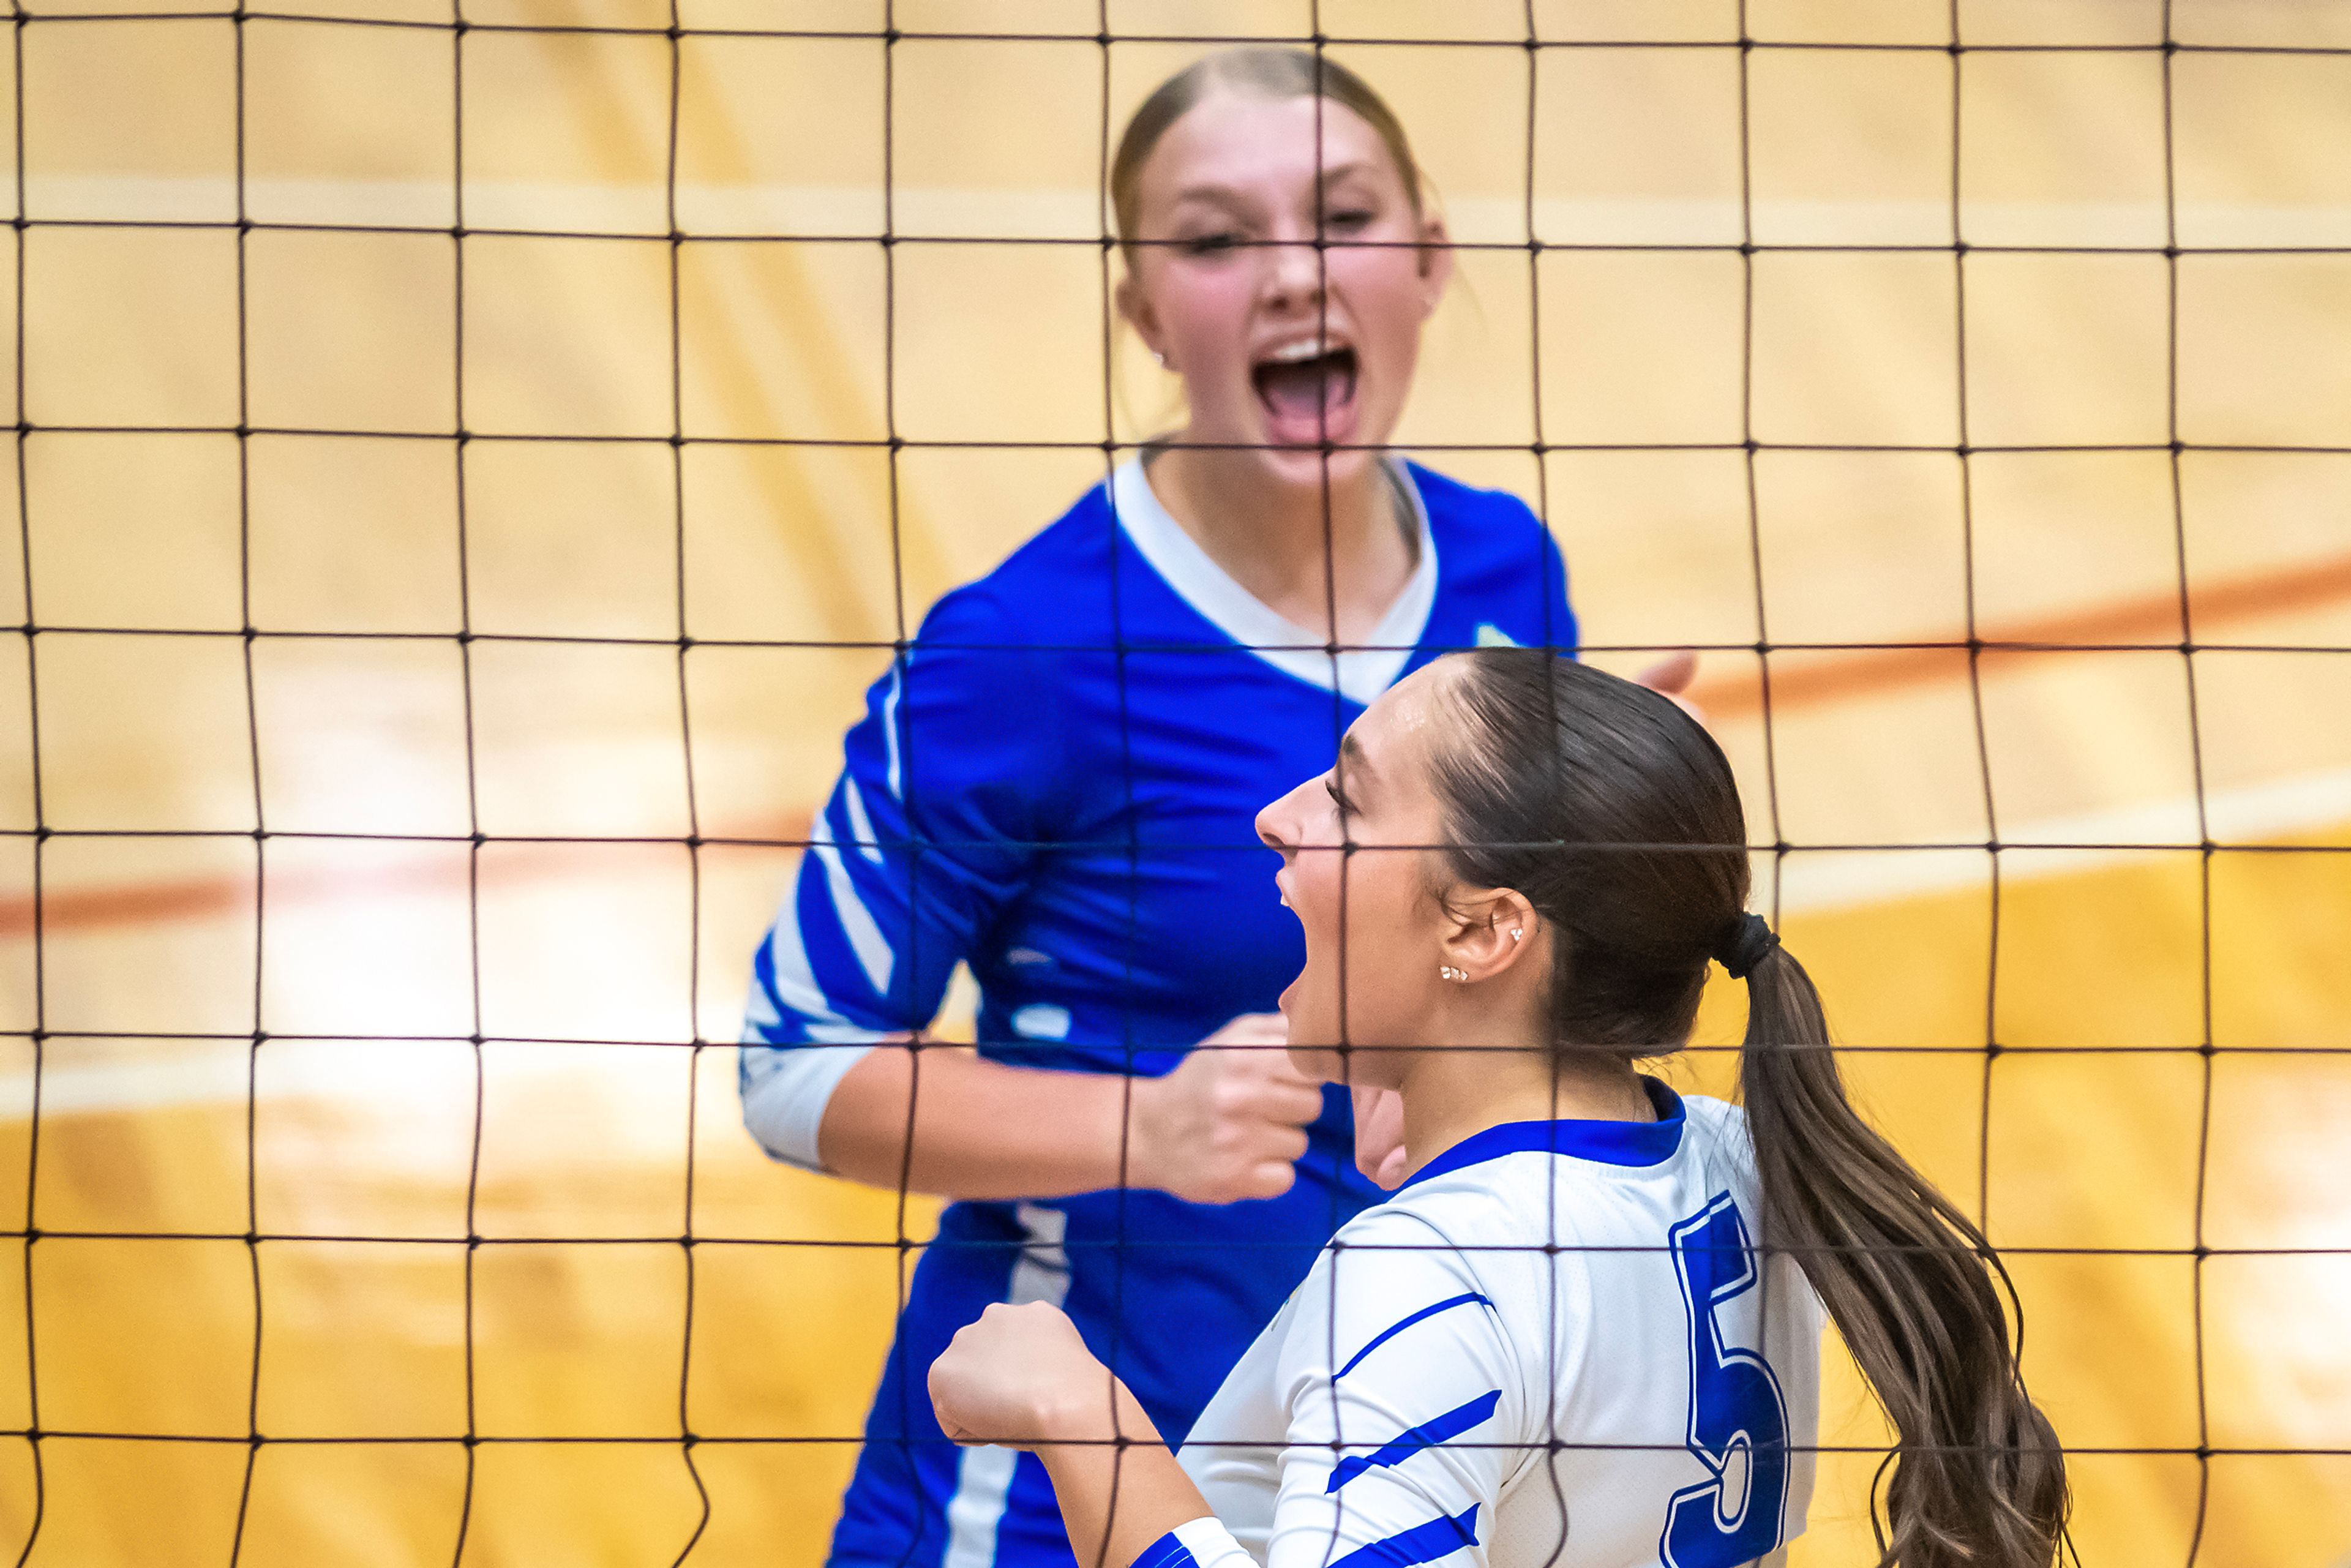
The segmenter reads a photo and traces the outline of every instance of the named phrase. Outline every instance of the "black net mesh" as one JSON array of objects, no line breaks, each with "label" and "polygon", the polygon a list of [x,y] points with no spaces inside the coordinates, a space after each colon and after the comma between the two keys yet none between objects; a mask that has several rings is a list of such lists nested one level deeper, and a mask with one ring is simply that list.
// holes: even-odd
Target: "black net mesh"
[{"label": "black net mesh", "polygon": [[[806,1217],[749,1170],[728,1084],[742,961],[854,708],[839,698],[901,657],[926,604],[1138,446],[1165,391],[1123,345],[1109,302],[1121,268],[1102,180],[1123,114],[1175,64],[1228,42],[1292,41],[1392,83],[1440,179],[1464,146],[1514,150],[1519,172],[1452,204],[1474,341],[1441,343],[1405,440],[1435,465],[1519,489],[1564,542],[1592,660],[1622,670],[1687,646],[1746,789],[1761,904],[1854,1004],[1854,1072],[1902,1141],[2012,1259],[2033,1324],[2026,1367],[2072,1449],[2091,1560],[2329,1562],[2351,1539],[2351,1382],[2332,1321],[2351,1223],[2318,1152],[2344,1148],[2342,727],[2351,445],[2351,186],[2341,174],[2351,35],[2319,5],[1820,7],[1334,6],[1212,27],[1186,9],[675,5],[137,13],[17,7],[13,33],[18,603],[5,943],[20,1056],[24,1373],[0,1508],[25,1560],[272,1559],[348,1491],[386,1561],[516,1561],[546,1520],[585,1521],[645,1561],[817,1552],[874,1363],[881,1277],[901,1296],[935,1211],[919,1197]],[[433,946],[463,992],[374,1029],[283,1000],[320,941],[413,974],[333,907],[435,890],[392,943]],[[1855,1549],[1879,1436],[1832,1371],[1811,1562]],[[303,1398],[305,1381],[362,1384],[382,1344],[441,1343],[461,1402]],[[628,967],[643,918],[676,932],[611,1030],[515,999]],[[219,613],[141,617],[126,583],[222,571]],[[581,517],[570,549],[513,545],[512,497],[538,488]],[[960,123],[980,142],[1079,176],[1047,196],[955,155]],[[1711,998],[1684,1081],[1721,1092],[1736,1003]],[[401,1203],[331,1202],[335,1179],[440,1158]],[[1006,510],[973,532],[906,524],[909,488]],[[1038,100],[1036,146],[1004,131],[1033,64],[1083,94]],[[2144,523],[2128,549],[2062,533],[2068,507]],[[987,357],[1028,332],[1057,390],[1024,415],[1030,369]],[[570,1127],[624,1174],[529,1159]],[[771,555],[734,560],[718,517],[766,516]],[[1980,831],[1851,831],[1834,814],[1852,796],[1866,822],[1980,821]],[[535,921],[561,930],[573,967],[518,957]],[[304,761],[303,728],[364,740],[331,768]],[[633,1124],[531,1074],[613,1086]],[[835,614],[746,610],[772,583]],[[541,748],[524,768],[486,756],[485,730]],[[366,1134],[370,1101],[439,1117]],[[1933,585],[1875,614],[1928,556]],[[287,1163],[305,1137],[354,1162]],[[402,811],[427,784],[462,810]]]}]

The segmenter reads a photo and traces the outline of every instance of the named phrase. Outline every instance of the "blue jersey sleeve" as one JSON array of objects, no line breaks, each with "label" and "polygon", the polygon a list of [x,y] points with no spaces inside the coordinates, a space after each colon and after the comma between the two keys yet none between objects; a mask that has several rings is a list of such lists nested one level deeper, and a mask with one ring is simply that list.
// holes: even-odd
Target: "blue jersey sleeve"
[{"label": "blue jersey sleeve", "polygon": [[1558,652],[1574,657],[1580,646],[1580,629],[1571,600],[1565,561],[1555,535],[1538,518],[1535,525],[1542,530],[1546,559],[1546,612],[1551,629],[1551,642]]},{"label": "blue jersey sleeve", "polygon": [[869,692],[866,715],[846,737],[842,775],[810,824],[809,847],[775,921],[755,955],[742,1042],[740,1081],[747,1124],[773,1157],[817,1169],[816,1128],[834,1086],[874,1042],[923,1029],[936,1013],[951,973],[1026,883],[1061,766],[1054,687],[985,591],[967,588],[939,602],[914,641]]}]

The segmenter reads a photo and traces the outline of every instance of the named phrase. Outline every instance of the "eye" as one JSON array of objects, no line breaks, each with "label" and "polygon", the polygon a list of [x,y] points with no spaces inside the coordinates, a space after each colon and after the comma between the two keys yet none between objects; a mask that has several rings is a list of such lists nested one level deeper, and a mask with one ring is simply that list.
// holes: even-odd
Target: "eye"
[{"label": "eye", "polygon": [[1228,253],[1241,244],[1241,236],[1233,231],[1215,231],[1210,233],[1187,236],[1179,241],[1178,247],[1183,255],[1193,257],[1208,257]]},{"label": "eye", "polygon": [[1350,206],[1329,211],[1323,219],[1326,232],[1344,234],[1359,233],[1373,222],[1376,214],[1367,208]]},{"label": "eye", "polygon": [[1354,809],[1341,789],[1335,778],[1325,779],[1324,787],[1339,815],[1343,820],[1355,814]]}]

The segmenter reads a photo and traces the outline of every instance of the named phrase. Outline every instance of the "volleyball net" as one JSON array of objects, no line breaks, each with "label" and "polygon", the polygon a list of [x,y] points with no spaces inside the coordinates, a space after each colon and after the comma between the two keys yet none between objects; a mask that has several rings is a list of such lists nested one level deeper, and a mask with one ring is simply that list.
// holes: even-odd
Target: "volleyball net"
[{"label": "volleyball net", "polygon": [[[665,1561],[817,1556],[931,1207],[766,1166],[739,1124],[732,1067],[748,959],[840,766],[840,736],[939,593],[984,571],[1170,421],[1176,390],[1116,328],[1105,169],[1123,116],[1172,69],[1226,44],[1287,42],[1343,60],[1393,101],[1441,195],[1458,264],[1398,444],[1451,474],[1525,496],[1563,545],[1589,660],[1622,672],[1683,647],[1749,806],[1758,899],[1823,983],[1859,1099],[2002,1248],[2025,1299],[2027,1375],[2071,1453],[2085,1560],[2327,1562],[2351,1546],[2351,1366],[2333,1324],[2351,1269],[2339,1154],[2351,1132],[2351,22],[2310,3],[1522,5],[915,4],[350,3],[298,11],[18,7],[12,34],[16,551],[1,944],[22,1294],[0,1322],[0,1526],[28,1562],[314,1560],[366,1534],[385,1561],[502,1561],[607,1548]],[[1797,1562],[1860,1561],[1883,1430],[1837,1366],[1824,1385],[1821,1490]],[[1728,1092],[1737,1001],[1712,994],[1677,1082]]]}]

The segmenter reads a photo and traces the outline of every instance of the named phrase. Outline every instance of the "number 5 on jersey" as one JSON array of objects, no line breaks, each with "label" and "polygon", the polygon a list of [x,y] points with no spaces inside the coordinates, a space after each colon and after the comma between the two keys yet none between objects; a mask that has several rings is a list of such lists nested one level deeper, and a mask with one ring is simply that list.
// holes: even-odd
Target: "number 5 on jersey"
[{"label": "number 5 on jersey", "polygon": [[1788,1484],[1787,1417],[1779,1384],[1761,1354],[1726,1345],[1716,1311],[1760,1283],[1756,1257],[1738,1208],[1726,1192],[1668,1233],[1687,1314],[1691,1395],[1687,1427],[1687,1448],[1710,1472],[1708,1479],[1677,1491],[1669,1504],[1659,1552],[1669,1568],[1734,1568],[1762,1557],[1780,1545]]}]

